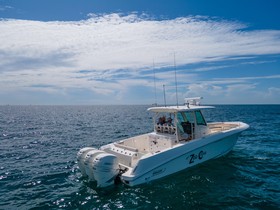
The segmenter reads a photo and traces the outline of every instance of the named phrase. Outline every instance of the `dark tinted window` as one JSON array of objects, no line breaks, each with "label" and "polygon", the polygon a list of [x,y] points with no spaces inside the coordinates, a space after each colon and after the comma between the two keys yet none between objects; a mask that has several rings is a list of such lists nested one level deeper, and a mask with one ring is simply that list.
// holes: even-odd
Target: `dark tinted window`
[{"label": "dark tinted window", "polygon": [[206,122],[203,116],[199,110],[197,110],[196,112],[195,110],[196,122],[197,120],[197,125],[205,125],[206,127]]}]

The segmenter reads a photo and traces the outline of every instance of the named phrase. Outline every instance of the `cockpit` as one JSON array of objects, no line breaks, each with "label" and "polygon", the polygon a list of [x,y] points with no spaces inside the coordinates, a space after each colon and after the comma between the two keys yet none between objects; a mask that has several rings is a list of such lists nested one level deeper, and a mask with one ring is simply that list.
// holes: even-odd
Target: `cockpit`
[{"label": "cockpit", "polygon": [[201,137],[207,133],[207,124],[200,110],[192,110],[188,111],[184,111],[171,113],[167,113],[161,112],[156,114],[155,119],[154,127],[155,132],[160,133],[174,134],[178,136],[178,140],[190,140]]}]

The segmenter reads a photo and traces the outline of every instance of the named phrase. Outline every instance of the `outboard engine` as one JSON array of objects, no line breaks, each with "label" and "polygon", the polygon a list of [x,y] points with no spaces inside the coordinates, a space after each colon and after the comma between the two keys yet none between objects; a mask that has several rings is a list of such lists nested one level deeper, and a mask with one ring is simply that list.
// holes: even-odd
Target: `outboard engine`
[{"label": "outboard engine", "polygon": [[92,181],[96,180],[94,179],[93,170],[92,166],[95,158],[96,156],[102,153],[106,153],[103,151],[99,150],[95,149],[97,150],[92,150],[87,153],[84,160],[85,170],[86,174],[89,178]]},{"label": "outboard engine", "polygon": [[92,147],[86,147],[81,149],[80,150],[77,154],[77,160],[78,166],[80,169],[83,176],[87,176],[85,168],[85,163],[84,165],[86,155],[89,151],[93,151],[98,150]]},{"label": "outboard engine", "polygon": [[93,164],[92,166],[94,179],[97,181],[97,187],[106,187],[113,184],[116,177],[119,173],[119,167],[117,158],[115,155],[107,153],[100,153],[102,154],[98,154],[94,159]]}]

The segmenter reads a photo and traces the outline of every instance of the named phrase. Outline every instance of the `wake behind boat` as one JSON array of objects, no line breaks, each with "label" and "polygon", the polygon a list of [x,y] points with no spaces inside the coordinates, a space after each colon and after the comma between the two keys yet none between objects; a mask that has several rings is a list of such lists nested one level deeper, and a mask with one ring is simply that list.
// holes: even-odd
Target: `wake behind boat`
[{"label": "wake behind boat", "polygon": [[223,122],[207,123],[201,111],[201,110],[215,108],[211,106],[200,106],[200,96],[195,98],[186,98],[184,106],[174,106],[152,107],[147,110],[154,113],[153,121],[154,131],[150,133],[129,138],[102,146],[98,149],[90,147],[83,148],[79,151],[77,157],[79,167],[83,176],[87,176],[92,181],[97,181],[97,187],[105,187],[114,184],[115,181],[120,179],[123,183],[129,186],[133,186],[141,184],[164,177],[214,158],[220,157],[231,151],[236,142],[238,137],[242,131],[246,130],[250,126],[242,122]]}]

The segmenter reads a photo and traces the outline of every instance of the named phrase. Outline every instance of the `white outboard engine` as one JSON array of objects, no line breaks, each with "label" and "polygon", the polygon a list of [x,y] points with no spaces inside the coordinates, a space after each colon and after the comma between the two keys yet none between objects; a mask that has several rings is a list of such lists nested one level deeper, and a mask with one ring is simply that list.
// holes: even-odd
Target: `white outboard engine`
[{"label": "white outboard engine", "polygon": [[94,158],[93,165],[92,164],[94,178],[97,182],[97,187],[106,187],[113,184],[116,177],[119,173],[119,167],[117,158],[115,155],[107,153],[103,153],[99,154]]},{"label": "white outboard engine", "polygon": [[92,150],[87,153],[84,160],[85,170],[86,174],[92,182],[93,181],[96,179],[94,179],[93,170],[93,163],[96,156],[102,153],[106,153],[103,151],[99,150],[95,149],[97,150]]},{"label": "white outboard engine", "polygon": [[98,150],[92,147],[86,147],[81,149],[80,150],[77,154],[77,159],[78,167],[79,167],[81,172],[83,176],[87,176],[85,168],[85,163],[84,165],[86,155],[88,152]]}]

